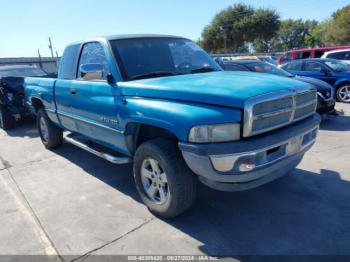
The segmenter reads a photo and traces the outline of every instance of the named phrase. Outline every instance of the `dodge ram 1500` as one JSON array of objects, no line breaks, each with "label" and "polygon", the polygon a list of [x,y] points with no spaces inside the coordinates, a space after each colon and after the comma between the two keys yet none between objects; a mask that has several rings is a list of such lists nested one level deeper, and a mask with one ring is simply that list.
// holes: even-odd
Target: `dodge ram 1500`
[{"label": "dodge ram 1500", "polygon": [[193,42],[182,37],[155,35],[119,35],[121,36],[102,37],[69,45],[65,50],[61,62],[57,79],[43,78],[26,78],[25,83],[26,104],[37,117],[37,126],[42,142],[48,149],[60,146],[64,140],[116,164],[133,163],[133,170],[136,187],[143,201],[152,212],[162,217],[174,217],[189,208],[195,199],[197,180],[216,190],[232,191],[245,190],[259,186],[287,174],[297,166],[304,154],[313,144],[316,138],[320,117],[315,112],[317,101],[316,90],[306,83],[276,76],[249,72],[225,72],[211,59],[209,55]]}]

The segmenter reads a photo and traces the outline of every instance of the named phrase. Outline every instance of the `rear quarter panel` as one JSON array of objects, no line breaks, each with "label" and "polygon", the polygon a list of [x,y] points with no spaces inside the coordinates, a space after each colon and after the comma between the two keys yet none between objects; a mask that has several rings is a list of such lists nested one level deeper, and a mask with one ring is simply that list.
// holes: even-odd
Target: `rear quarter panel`
[{"label": "rear quarter panel", "polygon": [[30,77],[25,79],[24,85],[25,87],[25,100],[28,107],[30,111],[34,114],[36,114],[35,108],[32,104],[33,99],[39,99],[42,103],[49,117],[53,122],[57,124],[58,122],[56,111],[55,99],[54,94],[54,90],[56,79],[52,78],[32,78]]}]

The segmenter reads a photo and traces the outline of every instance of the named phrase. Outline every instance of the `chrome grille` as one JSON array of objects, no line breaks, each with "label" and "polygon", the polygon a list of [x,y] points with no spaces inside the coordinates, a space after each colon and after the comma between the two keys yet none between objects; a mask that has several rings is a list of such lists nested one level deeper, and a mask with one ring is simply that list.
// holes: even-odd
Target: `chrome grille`
[{"label": "chrome grille", "polygon": [[246,137],[262,133],[287,125],[291,123],[305,118],[315,113],[317,102],[317,97],[316,90],[309,88],[300,88],[297,90],[291,90],[280,93],[274,93],[256,97],[248,101],[245,108],[244,121],[243,136]]}]

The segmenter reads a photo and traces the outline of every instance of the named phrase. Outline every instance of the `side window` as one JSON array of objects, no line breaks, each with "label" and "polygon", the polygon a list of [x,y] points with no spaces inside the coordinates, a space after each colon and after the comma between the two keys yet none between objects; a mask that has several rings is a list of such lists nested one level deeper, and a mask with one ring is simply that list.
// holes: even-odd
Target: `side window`
[{"label": "side window", "polygon": [[298,53],[295,54],[295,59],[305,59],[310,57],[310,52],[308,51],[304,52]]},{"label": "side window", "polygon": [[79,44],[75,44],[75,45],[68,46],[65,50],[61,60],[60,63],[59,69],[59,73],[58,74],[61,79],[67,79],[71,80],[76,78],[76,65],[80,46]]},{"label": "side window", "polygon": [[94,80],[105,80],[107,79],[107,75],[109,72],[107,60],[103,47],[100,43],[92,42],[94,43],[88,43],[83,46],[83,49],[80,57],[78,70],[79,70],[78,74],[78,78],[81,78],[82,76],[80,69],[82,65],[93,64],[99,64],[103,67],[102,77]]},{"label": "side window", "polygon": [[321,71],[324,67],[321,63],[315,62],[309,61],[311,62],[305,62],[304,71],[310,71],[317,72],[321,72]]},{"label": "side window", "polygon": [[350,60],[350,51],[345,51],[343,52],[339,52],[331,53],[326,57],[329,58],[343,60]]},{"label": "side window", "polygon": [[301,65],[302,65],[301,61],[297,61],[299,62],[294,62],[287,64],[284,66],[283,67],[284,70],[291,71],[301,71]]}]

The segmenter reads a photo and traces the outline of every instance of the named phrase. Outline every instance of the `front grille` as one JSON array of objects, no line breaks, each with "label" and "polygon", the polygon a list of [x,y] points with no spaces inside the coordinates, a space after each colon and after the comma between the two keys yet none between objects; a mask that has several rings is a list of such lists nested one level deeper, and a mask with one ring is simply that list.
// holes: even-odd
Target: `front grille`
[{"label": "front grille", "polygon": [[315,113],[317,102],[316,90],[309,88],[304,88],[297,91],[287,91],[282,93],[270,94],[254,98],[247,103],[245,110],[245,114],[243,136],[246,137],[258,134],[287,125],[291,123],[305,118]]}]

